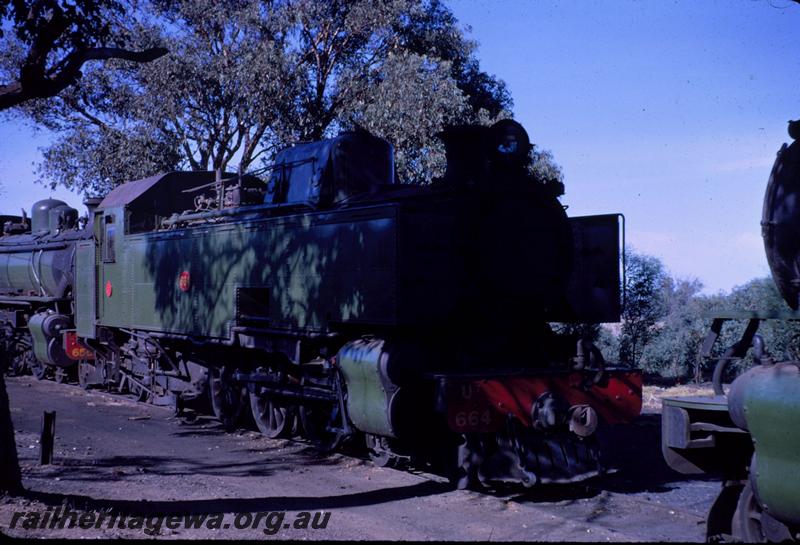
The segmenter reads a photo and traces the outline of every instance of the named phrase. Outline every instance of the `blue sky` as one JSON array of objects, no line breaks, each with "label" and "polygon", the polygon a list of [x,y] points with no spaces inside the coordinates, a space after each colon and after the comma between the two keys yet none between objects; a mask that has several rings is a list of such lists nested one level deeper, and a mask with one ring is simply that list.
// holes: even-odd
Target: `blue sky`
[{"label": "blue sky", "polygon": [[800,118],[800,6],[787,0],[665,1],[528,1],[500,2],[456,0],[449,2],[459,20],[472,26],[483,68],[505,80],[515,101],[515,118],[525,125],[535,143],[550,149],[564,170],[567,193],[563,200],[573,215],[621,212],[627,217],[627,240],[637,249],[660,257],[674,275],[700,278],[708,292],[727,290],[754,277],[769,274],[760,237],[760,218],[763,193],[776,150],[787,140],[786,120]]},{"label": "blue sky", "polygon": [[[783,0],[518,1],[450,0],[448,4],[462,23],[471,27],[483,68],[505,80],[515,101],[514,116],[527,127],[534,143],[551,150],[564,171],[567,193],[563,200],[571,215],[623,212],[627,220],[627,239],[636,249],[660,257],[674,275],[700,278],[708,292],[725,291],[752,278],[768,274],[759,229],[762,198],[771,165],[780,143],[787,141],[786,120],[800,118],[800,5]],[[0,211],[12,213],[50,194],[78,207],[80,197],[32,184],[38,147],[47,143],[46,135],[36,134],[19,123],[0,122]]]}]

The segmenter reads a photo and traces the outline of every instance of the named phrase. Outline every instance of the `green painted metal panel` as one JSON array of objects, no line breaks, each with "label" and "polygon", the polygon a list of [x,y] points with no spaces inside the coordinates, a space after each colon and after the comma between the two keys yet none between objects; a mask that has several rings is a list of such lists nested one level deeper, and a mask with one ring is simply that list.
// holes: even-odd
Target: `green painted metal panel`
[{"label": "green painted metal panel", "polygon": [[[130,327],[130,313],[131,287],[126,275],[125,266],[126,254],[122,236],[122,219],[124,215],[124,210],[120,208],[107,209],[101,217],[100,234],[100,261],[98,275],[98,295],[99,299],[98,312],[102,325],[124,327]],[[113,217],[115,226],[113,259],[108,251],[109,241],[103,228],[106,217]]]},{"label": "green painted metal panel", "polygon": [[[320,212],[273,218],[250,218],[233,222],[118,237],[115,263],[101,263],[101,287],[111,281],[113,293],[109,298],[101,291],[101,324],[229,339],[237,315],[237,289],[269,291],[269,301],[263,301],[269,328],[323,330],[333,322],[393,324],[397,320],[396,283],[396,205],[387,205],[330,213]],[[189,272],[189,288],[184,291],[178,286],[182,272]]]},{"label": "green painted metal panel", "polygon": [[36,275],[39,279],[44,289],[45,294],[52,295],[56,294],[58,290],[57,287],[62,274],[56,274],[55,262],[56,252],[41,251],[34,254],[33,264],[36,269]]},{"label": "green painted metal panel", "polygon": [[180,274],[186,271],[192,279],[193,241],[182,232],[176,232],[153,241],[141,236],[126,238],[126,265],[132,288],[131,313],[131,326],[136,328],[193,334],[197,332],[197,324],[192,308],[191,280],[189,290],[181,290],[179,284]]},{"label": "green painted metal panel", "polygon": [[390,407],[392,396],[398,390],[385,378],[380,376],[386,370],[390,354],[384,350],[384,341],[380,339],[360,340],[346,344],[338,353],[337,360],[345,379],[348,394],[347,399],[348,414],[353,423],[360,431],[385,436],[396,437],[390,418]]},{"label": "green painted metal panel", "polygon": [[269,284],[268,273],[271,269],[270,250],[265,241],[269,233],[268,224],[262,223],[255,225],[230,224],[216,228],[204,228],[193,233],[195,266],[192,275],[192,310],[204,332],[214,337],[228,337],[236,313],[235,302],[236,287],[244,285],[256,287],[265,287]]},{"label": "green painted metal panel", "polygon": [[97,275],[96,264],[96,249],[94,240],[87,240],[76,243],[75,294],[75,313],[76,331],[78,336],[92,339],[96,337],[95,323],[96,319],[96,299],[97,293],[95,284]]},{"label": "green painted metal panel", "polygon": [[744,404],[747,424],[755,446],[755,481],[758,497],[763,507],[774,517],[787,524],[800,524],[800,370],[794,364],[783,364],[768,368],[752,377],[747,387]]},{"label": "green painted metal panel", "polygon": [[33,315],[29,320],[28,325],[33,343],[33,349],[36,359],[42,362],[50,364],[54,363],[48,355],[48,345],[49,339],[45,335],[42,328],[42,324],[47,315],[46,313],[39,313]]}]

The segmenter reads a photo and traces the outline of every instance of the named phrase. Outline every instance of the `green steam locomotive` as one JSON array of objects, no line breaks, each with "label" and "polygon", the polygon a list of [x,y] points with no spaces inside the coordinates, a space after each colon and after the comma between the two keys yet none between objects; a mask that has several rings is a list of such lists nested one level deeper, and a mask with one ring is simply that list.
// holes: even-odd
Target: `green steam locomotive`
[{"label": "green steam locomotive", "polygon": [[528,173],[530,145],[526,131],[515,121],[503,121],[491,127],[455,126],[442,134],[448,156],[445,176],[426,187],[395,184],[392,146],[360,130],[320,142],[297,145],[278,153],[267,182],[254,177],[197,172],[172,172],[120,185],[92,207],[85,222],[63,203],[45,200],[35,205],[30,230],[24,217],[12,220],[0,246],[0,307],[5,328],[4,356],[16,365],[58,370],[57,378],[76,371],[80,385],[109,387],[178,408],[209,393],[214,413],[227,427],[235,426],[249,409],[263,434],[280,438],[300,431],[321,450],[334,449],[344,441],[363,441],[377,464],[394,464],[410,459],[446,459],[462,487],[503,480],[521,483],[566,482],[590,477],[602,471],[595,431],[600,422],[626,422],[638,414],[641,404],[641,375],[606,365],[599,351],[585,338],[555,334],[548,322],[617,321],[620,313],[621,216],[615,215],[567,218],[556,184],[543,184]]}]

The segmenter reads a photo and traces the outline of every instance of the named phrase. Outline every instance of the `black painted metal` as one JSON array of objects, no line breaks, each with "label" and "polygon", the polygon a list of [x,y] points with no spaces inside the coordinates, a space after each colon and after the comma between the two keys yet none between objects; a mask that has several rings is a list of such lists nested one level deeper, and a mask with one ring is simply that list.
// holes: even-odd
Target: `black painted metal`
[{"label": "black painted metal", "polygon": [[783,297],[792,309],[797,310],[800,296],[800,142],[796,141],[789,145],[784,144],[779,151],[770,176],[765,197],[762,216],[762,231],[767,259],[774,279]]},{"label": "black painted metal", "polygon": [[734,360],[743,358],[752,345],[753,339],[760,324],[760,319],[751,319],[748,324],[739,341],[729,348],[717,362],[714,369],[712,380],[714,391],[716,395],[724,395],[722,381],[724,371],[730,362]]},{"label": "black painted metal", "polygon": [[54,411],[43,411],[42,428],[40,438],[40,465],[47,465],[52,463],[53,456],[55,432],[56,412]]}]

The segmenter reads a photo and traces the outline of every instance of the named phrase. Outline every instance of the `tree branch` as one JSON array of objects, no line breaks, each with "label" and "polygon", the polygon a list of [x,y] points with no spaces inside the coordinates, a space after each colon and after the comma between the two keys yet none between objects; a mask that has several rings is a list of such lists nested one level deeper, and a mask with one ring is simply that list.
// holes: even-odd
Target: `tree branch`
[{"label": "tree branch", "polygon": [[120,48],[106,47],[96,47],[86,51],[84,55],[84,62],[92,60],[107,60],[112,58],[125,60],[142,63],[150,62],[159,58],[167,54],[169,50],[162,47],[157,47],[151,48],[141,51],[132,51]]},{"label": "tree branch", "polygon": [[25,75],[20,80],[0,87],[0,111],[10,108],[30,99],[51,97],[56,95],[73,83],[81,76],[80,70],[86,62],[97,60],[119,59],[135,62],[149,62],[166,54],[168,50],[161,47],[151,48],[141,51],[134,51],[112,47],[96,47],[70,53],[57,70],[45,73],[38,67],[24,65],[20,72]]}]

